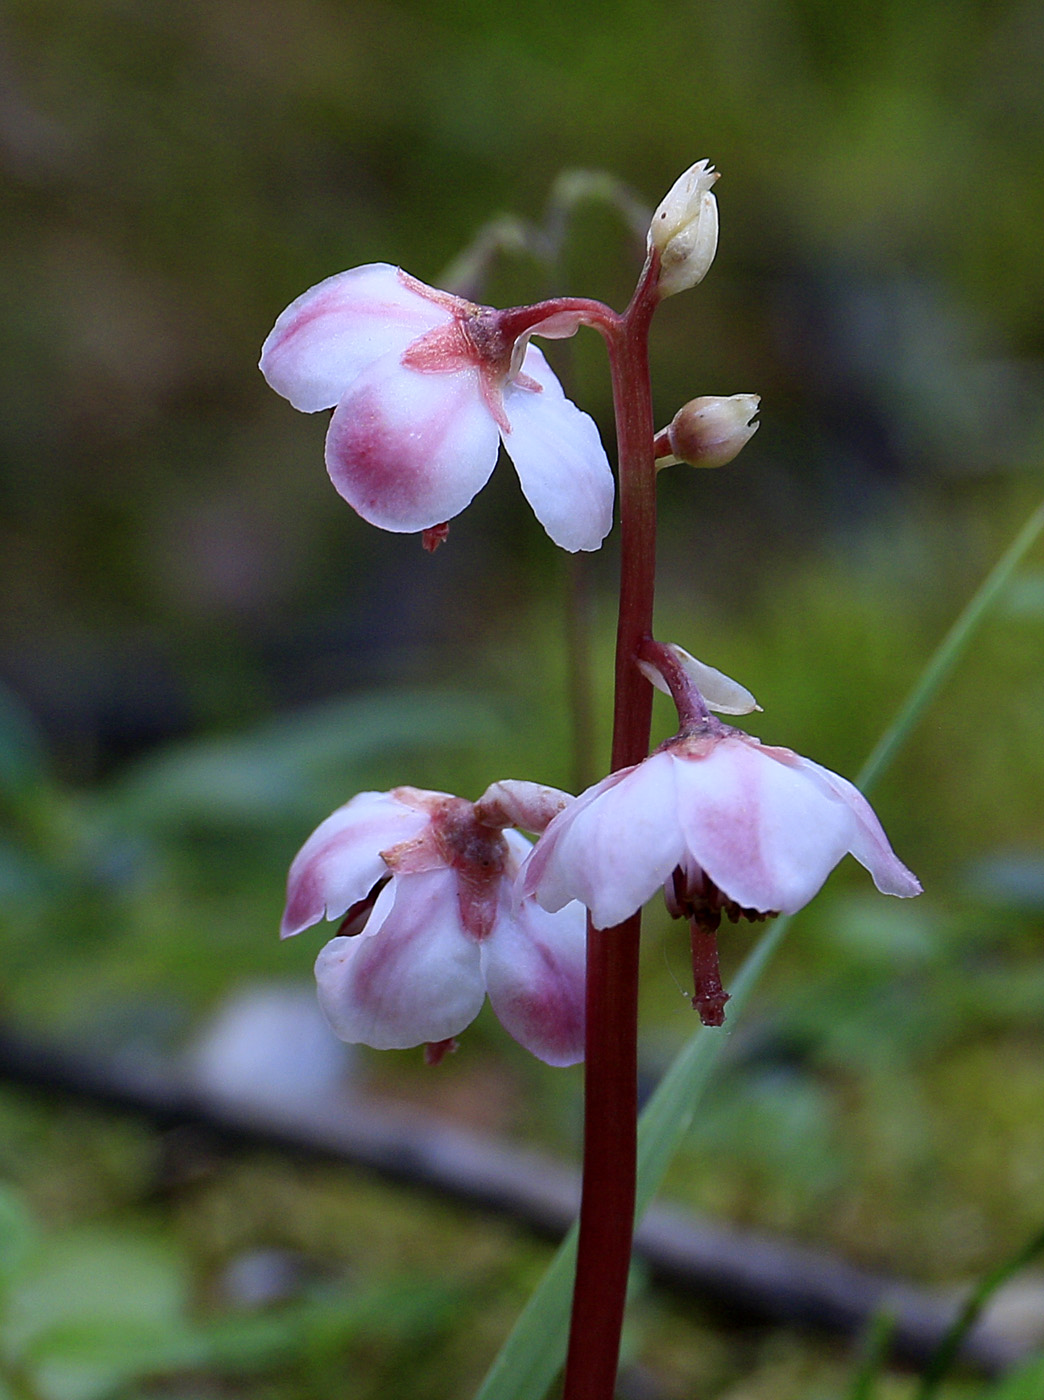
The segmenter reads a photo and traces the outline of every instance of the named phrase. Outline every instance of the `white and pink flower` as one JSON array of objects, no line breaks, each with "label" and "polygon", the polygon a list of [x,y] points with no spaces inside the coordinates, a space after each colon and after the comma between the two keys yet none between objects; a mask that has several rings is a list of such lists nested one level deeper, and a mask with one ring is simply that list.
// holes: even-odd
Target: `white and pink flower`
[{"label": "white and pink flower", "polygon": [[302,412],[335,409],[326,439],[326,464],[335,488],[367,522],[395,532],[435,531],[462,511],[491,476],[502,441],[515,466],[524,495],[554,542],[571,551],[597,549],[612,525],[613,476],[593,420],[568,400],[541,352],[528,343],[531,333],[558,339],[576,333],[579,315],[549,311],[543,319],[520,320],[518,312],[500,312],[433,289],[386,263],[358,267],[328,278],[299,297],[280,315],[262,350],[260,366],[269,384]]},{"label": "white and pink flower", "polygon": [[[522,890],[551,912],[576,899],[588,907],[595,928],[610,928],[626,920],[663,886],[671,912],[715,927],[723,910],[738,918],[795,912],[811,900],[846,852],[866,867],[880,891],[906,898],[921,893],[919,881],[896,857],[870,804],[849,781],[786,748],[771,746],[714,718],[692,678],[702,673],[732,702],[739,687],[680,651],[652,643],[642,669],[658,670],[678,703],[683,729],[641,763],[615,772],[574,800],[545,830],[523,871]],[[744,701],[714,705],[734,714],[755,708],[752,696]]]},{"label": "white and pink flower", "polygon": [[539,831],[569,799],[566,795],[533,783],[496,783],[478,803],[408,787],[360,794],[325,820],[308,839],[291,866],[281,933],[291,937],[324,918],[342,921],[340,933],[321,950],[315,968],[320,1004],[334,1032],[343,1040],[384,1049],[444,1044],[460,1033],[478,1014],[486,995],[507,1031],[533,1054],[552,1065],[569,1065],[583,1058],[586,916],[578,903],[551,914],[530,901],[516,908],[512,886],[531,845],[509,822]]}]

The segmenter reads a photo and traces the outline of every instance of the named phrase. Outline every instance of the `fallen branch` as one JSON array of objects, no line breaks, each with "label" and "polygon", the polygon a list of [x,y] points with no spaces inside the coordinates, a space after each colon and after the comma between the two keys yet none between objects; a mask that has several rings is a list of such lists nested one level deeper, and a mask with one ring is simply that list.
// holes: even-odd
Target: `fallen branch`
[{"label": "fallen branch", "polygon": [[[270,1148],[349,1163],[401,1183],[430,1190],[474,1208],[503,1213],[545,1236],[559,1238],[574,1218],[579,1198],[578,1173],[529,1151],[467,1131],[433,1116],[349,1093],[287,1102],[218,1094],[200,1089],[165,1064],[118,1059],[101,1060],[0,1032],[0,1077],[29,1091],[87,1099],[104,1108],[141,1115],[160,1128],[192,1125],[231,1144]],[[874,1316],[885,1311],[894,1319],[892,1354],[912,1364],[923,1364],[940,1344],[960,1304],[893,1278],[855,1268],[822,1251],[805,1248],[756,1232],[722,1227],[668,1206],[653,1206],[636,1236],[635,1251],[657,1281],[748,1317],[852,1334],[865,1330]],[[986,1319],[971,1331],[960,1354],[963,1361],[989,1373],[1000,1372],[1025,1356],[1031,1347],[1002,1333]]]}]

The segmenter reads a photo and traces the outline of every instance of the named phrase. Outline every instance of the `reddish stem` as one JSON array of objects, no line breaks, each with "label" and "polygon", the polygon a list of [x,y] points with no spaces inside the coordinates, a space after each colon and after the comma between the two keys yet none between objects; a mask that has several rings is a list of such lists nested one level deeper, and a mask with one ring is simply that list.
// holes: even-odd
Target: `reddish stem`
[{"label": "reddish stem", "polygon": [[[613,1400],[634,1222],[637,1132],[637,995],[641,912],[614,929],[596,930],[588,924],[587,957],[584,1159],[576,1278],[563,1400]],[[614,322],[601,327],[609,352],[617,427],[621,533],[620,602],[617,637],[612,770],[635,764],[648,754],[653,689],[634,663],[639,647],[652,628],[655,569],[655,472],[647,342],[650,320],[656,304],[656,263],[650,258],[628,310]]]},{"label": "reddish stem", "polygon": [[559,317],[564,322],[575,316],[575,324],[584,324],[592,327],[608,338],[615,334],[623,319],[603,303],[593,299],[561,296],[525,306],[501,309],[496,313],[498,325],[505,339],[512,341],[543,323],[552,323]]},{"label": "reddish stem", "polygon": [[710,712],[700,691],[688,675],[672,648],[655,641],[652,637],[645,637],[640,644],[637,653],[640,660],[647,662],[657,669],[668,687],[678,713],[680,732],[705,732],[709,728],[721,728],[720,724]]}]

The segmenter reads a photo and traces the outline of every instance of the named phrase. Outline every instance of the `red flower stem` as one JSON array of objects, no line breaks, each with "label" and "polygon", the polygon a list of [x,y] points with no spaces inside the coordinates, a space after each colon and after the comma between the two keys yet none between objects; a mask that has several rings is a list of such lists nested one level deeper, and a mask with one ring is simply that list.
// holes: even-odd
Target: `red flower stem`
[{"label": "red flower stem", "polygon": [[653,665],[659,672],[669,689],[679,715],[680,732],[703,732],[717,724],[699,690],[687,674],[671,648],[657,642],[650,635],[641,642],[637,654],[639,659]]},{"label": "red flower stem", "polygon": [[624,319],[603,303],[592,299],[561,296],[525,306],[502,309],[496,312],[497,324],[504,339],[511,342],[534,328],[559,316],[575,315],[577,322],[593,327],[608,339],[616,333]]},{"label": "red flower stem", "polygon": [[[615,1388],[634,1221],[637,1133],[637,1001],[641,912],[611,930],[594,930],[589,921],[587,943],[584,1154],[577,1264],[563,1400],[612,1400]],[[657,300],[655,259],[649,260],[625,315],[599,327],[608,344],[617,428],[621,535],[620,594],[616,657],[612,770],[638,763],[648,754],[653,689],[635,663],[639,646],[651,632],[654,599],[656,510],[652,412],[647,345],[649,325]]]}]

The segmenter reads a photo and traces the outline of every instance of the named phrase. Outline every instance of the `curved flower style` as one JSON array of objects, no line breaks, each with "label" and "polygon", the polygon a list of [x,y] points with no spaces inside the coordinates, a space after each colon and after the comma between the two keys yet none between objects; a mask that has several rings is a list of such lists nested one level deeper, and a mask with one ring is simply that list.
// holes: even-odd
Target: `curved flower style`
[{"label": "curved flower style", "polygon": [[920,883],[895,855],[870,804],[849,781],[786,748],[768,746],[710,715],[691,678],[696,663],[678,648],[650,646],[659,656],[651,662],[670,684],[683,717],[682,731],[641,763],[617,771],[574,800],[546,829],[523,870],[522,890],[551,912],[576,899],[588,906],[595,928],[614,927],[638,910],[660,886],[665,886],[669,910],[715,927],[723,908],[735,918],[795,912],[811,900],[846,852],[866,866],[880,891],[906,898],[921,893]]},{"label": "curved flower style", "polygon": [[291,866],[281,936],[292,936],[322,919],[343,920],[340,932],[320,951],[315,968],[320,1004],[334,1032],[343,1040],[384,1049],[448,1042],[476,1018],[487,992],[497,1016],[511,1035],[536,1056],[552,1065],[568,1065],[583,1059],[586,916],[576,903],[551,914],[529,902],[515,909],[511,887],[531,845],[517,830],[500,830],[512,819],[539,830],[569,800],[565,794],[524,782],[496,784],[479,803],[408,787],[360,794],[325,820],[307,841]]},{"label": "curved flower style", "polygon": [[461,512],[490,477],[503,440],[529,504],[555,543],[570,551],[597,549],[611,527],[614,491],[612,474],[594,422],[567,399],[541,352],[527,342],[533,332],[556,339],[574,334],[581,322],[577,313],[550,313],[528,325],[517,314],[494,311],[429,287],[386,263],[355,268],[328,278],[299,297],[281,314],[262,348],[260,367],[271,387],[305,413],[335,407],[326,442],[326,464],[335,488],[366,521],[396,533],[434,530]]}]

